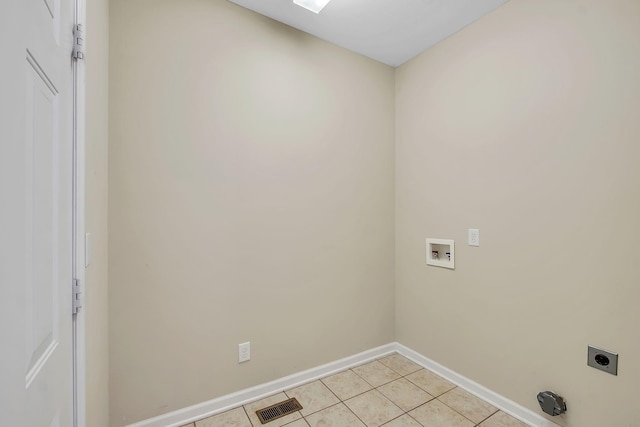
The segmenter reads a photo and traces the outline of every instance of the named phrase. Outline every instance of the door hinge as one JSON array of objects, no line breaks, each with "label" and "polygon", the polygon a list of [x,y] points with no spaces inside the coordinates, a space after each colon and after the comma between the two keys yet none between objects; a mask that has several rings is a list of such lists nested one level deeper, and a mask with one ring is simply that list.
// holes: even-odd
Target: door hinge
[{"label": "door hinge", "polygon": [[82,296],[80,283],[78,279],[73,279],[72,284],[72,314],[77,314],[82,306]]},{"label": "door hinge", "polygon": [[73,38],[74,40],[72,57],[77,60],[84,59],[85,53],[85,36],[84,27],[81,23],[74,26],[73,33]]}]

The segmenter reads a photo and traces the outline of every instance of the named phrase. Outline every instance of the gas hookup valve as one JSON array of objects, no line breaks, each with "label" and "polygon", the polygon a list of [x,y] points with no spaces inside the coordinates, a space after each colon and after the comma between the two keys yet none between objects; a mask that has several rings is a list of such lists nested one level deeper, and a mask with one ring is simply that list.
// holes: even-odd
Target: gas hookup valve
[{"label": "gas hookup valve", "polygon": [[550,391],[546,391],[538,393],[537,398],[541,408],[544,412],[552,416],[560,415],[566,412],[567,408],[566,403],[562,397],[555,393]]}]

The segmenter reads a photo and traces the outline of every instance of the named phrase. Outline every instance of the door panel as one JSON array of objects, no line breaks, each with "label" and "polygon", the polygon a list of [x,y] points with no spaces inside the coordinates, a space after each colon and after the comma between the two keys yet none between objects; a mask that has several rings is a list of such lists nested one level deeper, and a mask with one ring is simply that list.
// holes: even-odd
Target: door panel
[{"label": "door panel", "polygon": [[71,0],[3,0],[0,4],[0,316],[0,403],[0,426],[68,427],[73,425],[73,365],[71,300],[72,278],[73,75],[71,58],[74,5]]},{"label": "door panel", "polygon": [[27,355],[27,388],[50,356],[58,343],[59,317],[57,313],[57,302],[60,291],[56,272],[58,263],[57,250],[59,242],[56,220],[58,209],[59,185],[56,166],[58,149],[54,125],[57,114],[57,92],[44,70],[39,67],[35,59],[28,53],[26,112],[25,169],[26,184],[25,189],[26,202],[25,213],[26,227],[25,234],[26,260],[27,264],[25,281],[26,301],[25,307]]}]

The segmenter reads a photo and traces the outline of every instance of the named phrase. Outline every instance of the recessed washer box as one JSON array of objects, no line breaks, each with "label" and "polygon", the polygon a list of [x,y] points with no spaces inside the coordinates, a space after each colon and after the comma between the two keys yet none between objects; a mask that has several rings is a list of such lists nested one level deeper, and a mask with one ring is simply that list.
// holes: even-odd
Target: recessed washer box
[{"label": "recessed washer box", "polygon": [[455,263],[454,240],[448,239],[426,238],[426,264],[429,265],[447,268],[454,269]]}]

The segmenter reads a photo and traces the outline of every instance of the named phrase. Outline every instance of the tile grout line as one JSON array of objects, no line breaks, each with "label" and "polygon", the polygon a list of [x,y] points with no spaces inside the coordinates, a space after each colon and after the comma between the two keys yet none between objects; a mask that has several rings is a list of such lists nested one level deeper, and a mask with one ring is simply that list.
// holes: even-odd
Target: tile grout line
[{"label": "tile grout line", "polygon": [[498,410],[494,412],[478,423],[477,424],[476,426],[479,426],[490,418],[497,414],[497,413],[501,411],[498,408]]},{"label": "tile grout line", "polygon": [[[383,425],[403,416],[408,413],[401,408],[400,408],[392,401],[381,392],[374,386],[363,378],[350,368],[348,371],[351,371],[357,377],[361,379],[370,386],[373,388],[363,392],[350,397],[347,399],[343,400],[335,394],[331,388],[321,380],[324,378],[318,379],[339,401],[341,403],[361,422],[366,426],[368,425],[354,412],[351,409],[345,402],[345,400],[349,400],[374,390],[378,391],[382,396],[389,400],[392,404],[400,409],[403,413],[396,417],[386,421]],[[401,377],[388,383],[383,384],[378,387],[380,387],[394,381],[396,381],[401,378],[404,378],[401,373],[398,372],[392,368],[386,365],[382,362],[379,362],[384,366],[392,370],[398,374]],[[379,361],[385,357],[378,359],[373,360],[375,361]],[[397,352],[392,354],[398,354]],[[342,372],[346,372],[346,370]]]},{"label": "tile grout line", "polygon": [[253,423],[252,423],[246,408],[245,405],[242,405],[243,410],[247,419],[251,425],[253,427]]},{"label": "tile grout line", "polygon": [[[372,390],[369,390],[351,397],[348,399],[352,399],[356,397],[364,394],[374,390],[378,391],[382,396],[388,400],[395,406],[399,408],[403,413],[398,416],[393,418],[386,421],[381,427],[384,427],[384,425],[388,424],[397,419],[406,415],[415,420],[418,424],[423,425],[413,418],[409,413],[409,411],[404,411],[404,409],[400,408],[388,397],[384,395],[384,393],[377,389],[392,382],[405,378],[406,377],[396,370],[382,362],[382,359],[384,359],[391,356],[391,355],[387,355],[373,361],[377,361],[387,368],[390,369],[401,377],[396,379],[380,385],[377,387],[374,386],[365,379],[359,375],[354,371],[352,371],[356,376],[360,378],[372,387]],[[405,357],[394,351],[392,355],[396,354],[402,357]],[[422,368],[420,367],[415,371],[412,372],[416,372]],[[342,401],[349,410],[351,409]],[[360,418],[354,413],[359,420]],[[419,386],[415,386],[422,390]],[[365,425],[364,421],[360,420]],[[431,396],[428,392],[427,394]],[[428,400],[430,401],[434,399]],[[410,410],[414,410],[414,408]],[[371,363],[373,362],[368,362]],[[411,373],[407,374],[408,375]]]},{"label": "tile grout line", "polygon": [[376,360],[384,366],[400,375],[400,378],[391,381],[374,388],[376,390],[389,400],[396,406],[394,402],[380,391],[377,389],[383,386],[389,384],[394,381],[398,381],[400,379],[405,379],[412,384],[413,384],[421,390],[422,390],[433,398],[422,404],[415,407],[408,411],[404,411],[404,409],[400,408],[404,413],[385,422],[381,427],[384,427],[384,425],[388,424],[397,419],[406,415],[412,419],[418,424],[423,425],[421,423],[409,414],[409,412],[414,410],[421,406],[425,405],[436,398],[416,384],[415,384],[405,377],[424,368],[416,364],[419,368],[405,375],[404,375],[392,367],[385,364],[382,360],[395,354],[400,356],[406,359],[407,358],[396,352],[392,353],[394,354],[388,356],[384,356]]},{"label": "tile grout line", "polygon": [[468,420],[472,422],[476,426],[478,426],[483,422],[500,411],[500,409],[479,398],[481,401],[490,405],[497,410],[493,412],[490,415],[483,419],[478,423],[466,416],[445,402],[439,399],[439,397],[452,391],[455,389],[460,389],[466,392],[464,389],[457,386],[455,386],[455,387],[451,389],[437,397],[436,398],[438,401],[448,407],[455,412],[459,414]]},{"label": "tile grout line", "polygon": [[[460,415],[464,418],[468,420],[472,423],[477,427],[478,426],[499,411],[494,412],[484,419],[478,423],[468,418],[458,411],[439,399],[439,397],[459,387],[454,385],[454,387],[436,396],[431,395],[427,390],[425,390],[417,384],[413,383],[410,379],[406,378],[408,376],[423,369],[429,371],[428,369],[424,368],[417,364],[418,369],[404,375],[392,367],[384,363],[382,360],[391,356],[386,356],[375,360],[395,372],[403,378],[413,384],[417,387],[425,392],[433,398],[417,406],[417,407],[405,412],[400,416],[387,421],[386,424],[406,414],[420,424],[422,424],[408,413],[422,406],[426,405],[434,400],[438,400],[438,401],[446,406],[456,413]],[[381,385],[379,387],[381,387],[394,381],[399,380],[397,379]],[[408,360],[406,357],[396,352],[393,354],[397,354],[402,357]],[[383,396],[384,396],[384,393],[380,392]],[[410,361],[414,363],[416,362]],[[377,390],[378,387],[375,388]]]},{"label": "tile grout line", "polygon": [[367,427],[367,423],[358,416],[346,403],[342,402],[341,402],[347,409],[349,411],[366,427]]},{"label": "tile grout line", "polygon": [[[364,421],[360,419],[357,414],[356,414],[348,407],[344,401],[340,400],[339,402],[329,406],[319,411],[316,411],[314,414],[325,410],[341,404],[352,414],[366,427],[367,427],[367,425]],[[306,419],[306,417],[303,417],[307,423],[308,424],[309,424]]]}]

